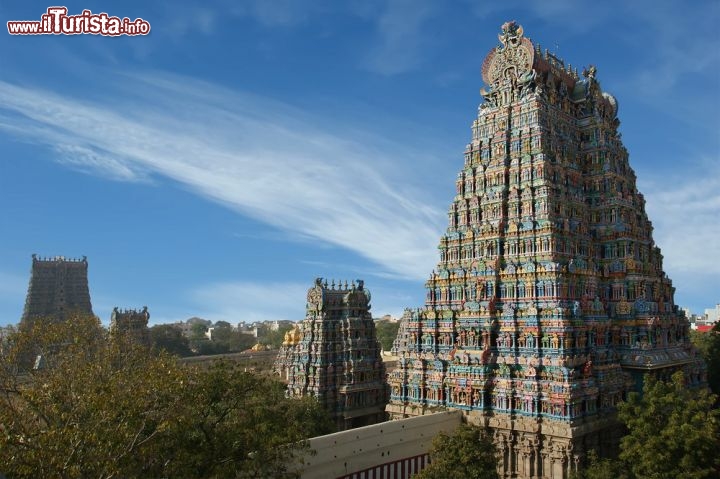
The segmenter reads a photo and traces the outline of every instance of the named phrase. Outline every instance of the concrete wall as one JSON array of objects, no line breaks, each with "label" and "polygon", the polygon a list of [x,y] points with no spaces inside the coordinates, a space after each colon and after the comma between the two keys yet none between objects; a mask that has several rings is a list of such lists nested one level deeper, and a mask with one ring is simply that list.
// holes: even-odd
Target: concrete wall
[{"label": "concrete wall", "polygon": [[407,479],[427,462],[427,455],[434,437],[440,432],[451,433],[459,426],[462,420],[462,413],[458,411],[451,411],[392,421],[309,439],[311,449],[316,451],[316,455],[309,455],[305,458],[302,479],[375,478]]}]

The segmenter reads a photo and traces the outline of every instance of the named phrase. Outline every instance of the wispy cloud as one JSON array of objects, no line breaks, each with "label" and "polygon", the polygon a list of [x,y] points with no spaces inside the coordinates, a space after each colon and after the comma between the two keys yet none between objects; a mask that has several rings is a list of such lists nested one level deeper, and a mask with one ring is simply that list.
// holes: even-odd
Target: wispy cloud
[{"label": "wispy cloud", "polygon": [[212,7],[192,7],[175,2],[167,8],[166,17],[167,26],[163,31],[167,32],[176,37],[196,32],[209,35],[216,29],[220,15],[220,10]]},{"label": "wispy cloud", "polygon": [[[644,55],[637,62],[636,70],[630,78],[630,85],[644,97],[654,100],[667,98],[667,93],[678,87],[682,79],[686,79],[696,85],[698,74],[710,75],[716,89],[718,85],[718,70],[720,66],[720,37],[717,32],[717,24],[720,19],[720,4],[712,1],[702,5],[698,10],[692,9],[693,14],[686,14],[684,6],[665,2],[633,3],[628,4],[628,14],[638,18],[638,28],[627,30],[627,41],[632,42],[636,48],[642,47]],[[685,101],[688,96],[700,99],[704,95],[681,95]]]},{"label": "wispy cloud", "polygon": [[190,293],[191,299],[196,303],[201,315],[206,319],[214,321],[222,320],[234,323],[241,321],[284,320],[300,321],[305,315],[304,307],[309,286],[305,284],[293,283],[260,283],[239,281],[233,282],[216,283],[200,287]]},{"label": "wispy cloud", "polygon": [[[696,84],[696,74],[712,74],[717,88],[717,73],[720,68],[720,40],[716,26],[720,18],[720,5],[716,2],[699,2],[691,9],[678,2],[658,2],[654,0],[639,0],[631,2],[598,2],[587,0],[555,0],[550,2],[542,0],[510,0],[503,2],[471,2],[469,7],[477,17],[485,18],[505,12],[513,16],[522,11],[526,20],[516,18],[521,24],[526,22],[527,34],[532,35],[530,19],[536,19],[555,28],[547,31],[556,33],[559,37],[532,38],[552,48],[556,41],[562,41],[606,30],[608,22],[613,22],[618,30],[616,39],[624,48],[617,50],[617,58],[620,62],[626,56],[632,59],[623,82],[618,82],[617,87],[625,93],[644,98],[648,101],[656,102],[661,99],[664,105],[674,98],[667,95],[686,78]],[[672,107],[683,109],[683,114],[693,112],[701,105],[693,100],[703,96],[681,95],[682,101]],[[687,109],[688,96],[693,107]]]},{"label": "wispy cloud", "polygon": [[241,6],[236,3],[235,11],[250,16],[263,25],[272,27],[277,26],[286,26],[301,23],[306,20],[309,13],[318,5],[317,2],[309,2],[306,0],[280,0],[269,2],[262,0],[253,0],[255,1],[246,2]]},{"label": "wispy cloud", "polygon": [[[523,25],[526,19],[534,17],[545,23],[558,26],[558,32],[563,34],[572,33],[578,34],[588,32],[599,25],[614,13],[617,9],[607,8],[606,4],[589,0],[555,0],[551,1],[543,0],[507,0],[503,2],[477,2],[473,0],[467,0],[471,12],[478,17],[485,18],[505,12],[513,16],[520,14],[523,18],[506,18],[506,20],[516,20]],[[544,40],[550,42],[551,38]]]},{"label": "wispy cloud", "polygon": [[[238,281],[236,282],[222,282],[205,285],[192,291],[189,296],[191,301],[196,304],[198,314],[204,318],[214,321],[222,320],[234,323],[241,321],[287,320],[298,321],[304,319],[307,290],[313,285],[306,283],[282,282],[256,282]],[[371,312],[376,317],[389,314],[400,318],[404,309],[414,299],[409,296],[399,293],[395,289],[390,290],[378,287],[371,287],[370,291],[372,295]]]},{"label": "wispy cloud", "polygon": [[655,229],[654,240],[663,252],[666,270],[686,273],[695,271],[707,274],[720,275],[720,224],[717,219],[720,208],[720,158],[713,161],[705,162],[699,174],[688,175],[684,181],[669,183],[665,180],[657,182],[649,181],[640,183],[640,189],[644,192],[647,202],[647,210]]},{"label": "wispy cloud", "polygon": [[120,159],[114,157],[104,152],[98,151],[92,148],[78,145],[71,145],[59,144],[54,147],[57,154],[56,161],[59,163],[81,172],[92,174],[97,174],[107,178],[125,181],[145,181],[148,177],[141,172],[139,168],[135,168]]},{"label": "wispy cloud", "polygon": [[[116,102],[94,103],[0,81],[0,129],[60,151],[59,161],[120,181],[136,181],[153,174],[173,179],[202,196],[281,229],[354,250],[379,265],[384,271],[415,279],[424,278],[434,263],[436,242],[444,221],[444,214],[400,186],[407,180],[385,165],[424,154],[378,139],[376,148],[368,134],[357,142],[354,131],[335,124],[332,130],[317,126],[315,118],[282,103],[183,78],[156,75],[124,78],[125,93]],[[118,91],[108,91],[108,97],[118,95]]]},{"label": "wispy cloud", "polygon": [[433,6],[431,2],[424,0],[388,0],[382,13],[377,20],[377,40],[366,56],[365,65],[369,70],[385,75],[396,75],[413,69],[422,61],[423,47],[430,46],[423,31],[423,26],[432,14]]},{"label": "wispy cloud", "polygon": [[167,26],[164,31],[176,37],[198,32],[208,36],[217,32],[223,22],[229,18],[236,20],[240,18],[248,18],[265,27],[289,27],[305,22],[310,14],[324,8],[321,2],[304,0],[275,0],[271,2],[263,0],[247,0],[240,2],[221,0],[205,1],[202,7],[183,5],[176,2],[166,8],[164,15]]}]

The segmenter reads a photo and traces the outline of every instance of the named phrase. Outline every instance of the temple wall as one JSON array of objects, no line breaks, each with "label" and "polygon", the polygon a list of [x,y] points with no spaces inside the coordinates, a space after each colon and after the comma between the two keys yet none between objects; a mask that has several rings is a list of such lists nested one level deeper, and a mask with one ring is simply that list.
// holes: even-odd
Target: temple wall
[{"label": "temple wall", "polygon": [[462,413],[458,411],[449,411],[393,421],[389,421],[373,425],[313,438],[309,440],[311,449],[318,453],[306,457],[302,475],[302,479],[324,479],[364,477],[406,479],[425,465],[433,438],[440,432],[451,433],[462,423]]},{"label": "temple wall", "polygon": [[[465,421],[470,424],[486,427],[492,430],[498,450],[498,471],[502,479],[567,479],[581,467],[586,458],[587,451],[595,450],[602,456],[616,454],[622,431],[614,413],[567,422],[504,414],[484,414],[479,411],[461,411]],[[429,414],[434,417],[431,409],[410,403],[404,407],[392,403],[386,408],[391,417],[424,417],[415,415]]]}]

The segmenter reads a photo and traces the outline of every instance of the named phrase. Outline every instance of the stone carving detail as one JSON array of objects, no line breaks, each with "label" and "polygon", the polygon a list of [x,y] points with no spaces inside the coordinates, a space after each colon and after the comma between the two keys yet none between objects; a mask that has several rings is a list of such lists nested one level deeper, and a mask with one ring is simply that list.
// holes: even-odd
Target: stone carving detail
[{"label": "stone carving detail", "polygon": [[150,333],[148,325],[150,314],[146,305],[142,310],[127,309],[121,310],[115,306],[111,314],[110,328],[109,331],[111,335],[120,334],[124,335],[131,341],[137,344],[150,346]]},{"label": "stone carving detail", "polygon": [[[523,37],[523,28],[515,22],[507,22],[502,27],[502,32],[499,36],[502,45],[494,50],[483,65],[483,78],[488,85],[497,86],[503,81],[516,81],[526,75],[533,75],[532,69],[535,53],[529,40]],[[531,77],[526,77],[525,82],[529,81]]]},{"label": "stone carving detail", "polygon": [[[306,318],[287,334],[276,361],[276,371],[288,379],[287,394],[294,397],[305,396],[315,397],[330,412],[339,430],[371,424],[384,420],[386,416],[384,411],[389,392],[385,379],[385,371],[372,317],[370,313],[369,294],[361,279],[354,282],[327,282],[318,277],[313,287],[308,290]],[[411,360],[407,367],[413,367]]]},{"label": "stone carving detail", "polygon": [[81,259],[72,259],[60,256],[49,258],[43,258],[33,253],[31,275],[21,325],[30,325],[37,320],[48,321],[63,321],[70,315],[74,314],[93,315],[89,291],[87,274],[88,266],[87,259],[84,255]]},{"label": "stone carving detail", "polygon": [[[706,380],[703,366],[689,343],[686,320],[675,311],[673,284],[663,271],[662,256],[652,238],[652,228],[617,128],[617,102],[601,89],[593,66],[583,77],[563,61],[531,42],[517,23],[503,24],[498,47],[492,49],[483,63],[484,100],[472,125],[472,137],[461,163],[447,231],[440,240],[440,261],[428,280],[425,308],[410,310],[403,318],[396,351],[403,359],[389,377],[392,393],[388,411],[397,417],[424,413],[438,407],[462,409],[496,427],[500,450],[504,450],[503,477],[568,477],[585,440],[592,442],[613,412],[616,402],[639,383],[632,376],[651,368],[661,371],[684,370],[691,383],[700,384]],[[543,430],[536,449],[521,461],[517,450],[519,421],[525,428]],[[427,368],[429,358],[441,363]],[[421,367],[411,367],[412,361],[421,361]]]}]

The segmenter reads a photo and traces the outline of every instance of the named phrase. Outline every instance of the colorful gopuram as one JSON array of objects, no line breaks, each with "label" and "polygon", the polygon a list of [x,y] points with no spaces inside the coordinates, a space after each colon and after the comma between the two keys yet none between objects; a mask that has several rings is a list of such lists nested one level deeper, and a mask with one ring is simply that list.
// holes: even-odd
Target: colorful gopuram
[{"label": "colorful gopuram", "polygon": [[31,273],[23,315],[21,319],[21,326],[26,327],[32,325],[36,320],[47,321],[61,321],[73,314],[86,314],[93,315],[89,292],[87,271],[88,267],[87,258],[77,259],[70,259],[60,256],[49,258],[41,258],[33,253]]},{"label": "colorful gopuram", "polygon": [[331,414],[339,431],[383,421],[386,417],[385,408],[388,398],[388,393],[380,346],[376,338],[375,327],[370,312],[370,294],[361,280],[352,283],[336,284],[333,280],[330,285],[319,277],[307,295],[306,317],[288,339],[284,355],[278,361],[287,363],[288,394],[295,397],[314,396]]},{"label": "colorful gopuram", "polygon": [[448,213],[448,227],[439,244],[440,261],[426,283],[427,295],[424,309],[406,311],[396,346],[400,359],[398,368],[390,374],[391,400],[387,410],[395,418],[421,415],[444,407],[464,410],[469,421],[492,427],[502,457],[500,471],[503,478],[567,478],[590,448],[611,449],[619,438],[614,406],[631,390],[640,389],[645,373],[665,377],[682,369],[690,386],[704,383],[704,367],[688,339],[689,324],[674,303],[674,286],[663,270],[663,256],[653,240],[651,225],[618,129],[618,103],[612,95],[602,91],[593,65],[581,73],[525,37],[522,26],[510,21],[502,26],[499,45],[490,51],[481,67],[485,88],[456,184],[456,195]]},{"label": "colorful gopuram", "polygon": [[150,346],[150,334],[148,325],[150,314],[146,305],[142,310],[129,309],[121,310],[116,307],[112,311],[109,331],[111,335],[116,335],[121,334],[126,336],[128,340],[136,344]]},{"label": "colorful gopuram", "polygon": [[285,381],[289,380],[289,372],[292,365],[294,348],[297,346],[302,338],[299,325],[295,325],[293,328],[285,333],[283,341],[280,346],[278,354],[273,366],[273,372],[281,377]]}]

